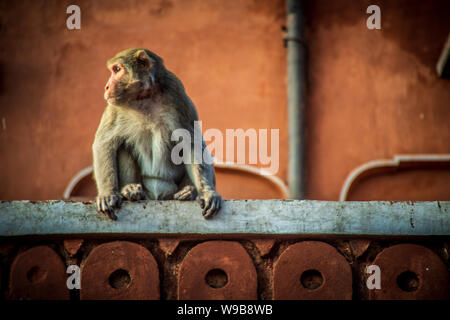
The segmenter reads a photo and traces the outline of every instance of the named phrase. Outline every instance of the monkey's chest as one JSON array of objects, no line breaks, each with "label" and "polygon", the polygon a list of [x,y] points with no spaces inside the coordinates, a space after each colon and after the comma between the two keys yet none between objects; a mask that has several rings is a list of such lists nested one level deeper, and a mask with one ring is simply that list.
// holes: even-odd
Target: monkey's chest
[{"label": "monkey's chest", "polygon": [[164,132],[156,130],[154,131],[143,131],[139,133],[131,144],[133,149],[132,153],[133,157],[137,163],[142,176],[174,181],[179,179],[182,174],[182,169],[180,166],[176,166],[171,159],[171,145],[170,136]]}]

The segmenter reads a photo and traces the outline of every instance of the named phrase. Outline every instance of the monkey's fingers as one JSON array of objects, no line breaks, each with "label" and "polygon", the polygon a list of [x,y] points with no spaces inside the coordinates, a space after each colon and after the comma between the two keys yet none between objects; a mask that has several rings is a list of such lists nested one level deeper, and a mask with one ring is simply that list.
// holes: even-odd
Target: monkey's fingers
[{"label": "monkey's fingers", "polygon": [[218,197],[214,197],[210,198],[207,204],[203,209],[203,211],[202,213],[205,219],[207,219],[213,217],[220,209],[222,204],[222,200],[220,196]]},{"label": "monkey's fingers", "polygon": [[97,198],[96,201],[96,207],[98,212],[102,213],[102,202],[101,204],[102,200],[99,198]]},{"label": "monkey's fingers", "polygon": [[204,208],[202,213],[205,219],[208,219],[215,215],[216,211],[217,213],[216,206],[216,199],[211,199],[208,204]]},{"label": "monkey's fingers", "polygon": [[178,192],[173,196],[174,200],[193,200],[195,197],[195,188],[193,187],[185,187],[180,191]]},{"label": "monkey's fingers", "polygon": [[106,199],[105,199],[101,201],[101,206],[100,213],[101,213],[106,216],[113,220],[116,220],[117,218],[114,213],[114,209],[109,206]]},{"label": "monkey's fingers", "polygon": [[175,199],[173,200],[190,200],[191,198],[191,194],[188,192],[180,192],[176,194],[175,194],[173,198]]},{"label": "monkey's fingers", "polygon": [[107,211],[109,217],[113,220],[117,220],[117,216],[115,214],[115,210],[113,209],[119,208],[122,202],[122,197],[119,195],[111,195],[109,199],[109,203],[110,210]]},{"label": "monkey's fingers", "polygon": [[106,214],[110,219],[115,221],[116,219],[117,221],[117,217],[115,213],[114,214],[114,209],[109,209],[111,210],[108,210],[105,212]]},{"label": "monkey's fingers", "polygon": [[103,198],[103,199],[98,200],[98,210],[101,214],[105,215],[111,219],[114,220],[118,219],[117,218],[114,213],[114,209],[110,208],[108,204],[106,199]]},{"label": "monkey's fingers", "polygon": [[117,220],[117,216],[115,214],[114,209],[119,207],[121,203],[121,197],[117,195],[110,195],[108,196],[102,196],[97,198],[97,208],[100,213],[104,214],[113,220]]}]

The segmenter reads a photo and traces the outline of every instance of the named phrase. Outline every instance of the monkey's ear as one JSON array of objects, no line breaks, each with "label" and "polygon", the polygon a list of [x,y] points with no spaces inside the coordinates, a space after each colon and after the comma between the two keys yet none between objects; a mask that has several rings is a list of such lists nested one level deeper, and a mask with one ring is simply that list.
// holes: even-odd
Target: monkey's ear
[{"label": "monkey's ear", "polygon": [[147,68],[150,68],[152,65],[151,60],[148,54],[143,50],[138,50],[135,55],[136,58],[138,62]]}]

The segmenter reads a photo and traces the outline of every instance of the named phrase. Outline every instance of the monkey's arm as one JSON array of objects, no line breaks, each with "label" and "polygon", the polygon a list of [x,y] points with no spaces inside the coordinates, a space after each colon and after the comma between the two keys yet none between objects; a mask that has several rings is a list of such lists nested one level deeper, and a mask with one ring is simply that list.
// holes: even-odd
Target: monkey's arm
[{"label": "monkey's arm", "polygon": [[95,137],[93,145],[93,159],[94,177],[97,185],[98,195],[96,201],[98,211],[107,214],[111,219],[116,220],[117,218],[114,213],[114,209],[119,207],[122,199],[118,191],[117,158],[117,152],[120,141],[113,133],[112,122],[113,115],[107,109],[103,116]]},{"label": "monkey's arm", "polygon": [[[204,140],[202,138],[202,153],[196,156],[200,163],[195,163],[194,159],[196,150],[194,142],[191,146],[191,158],[189,163],[185,163],[186,171],[189,177],[197,191],[197,199],[200,203],[201,208],[203,209],[202,214],[206,219],[216,214],[220,209],[222,205],[222,197],[215,191],[215,175],[213,165],[205,162],[203,155],[206,148]],[[177,110],[181,126],[189,131],[192,137],[195,137],[195,129],[194,122],[198,120],[198,115],[195,107],[192,101],[187,95],[181,82],[176,76],[168,72],[170,82],[165,95],[168,100],[168,104],[173,107],[172,110]],[[201,136],[201,130],[197,133]]]},{"label": "monkey's arm", "polygon": [[[219,211],[222,205],[222,197],[215,191],[215,176],[214,169],[212,164],[205,163],[203,157],[200,165],[194,162],[194,155],[189,164],[185,164],[186,170],[189,177],[197,190],[198,196],[197,198],[203,211],[202,213],[205,218],[211,217]],[[203,140],[202,155],[206,147],[206,146]],[[194,149],[190,154],[194,154]]]}]

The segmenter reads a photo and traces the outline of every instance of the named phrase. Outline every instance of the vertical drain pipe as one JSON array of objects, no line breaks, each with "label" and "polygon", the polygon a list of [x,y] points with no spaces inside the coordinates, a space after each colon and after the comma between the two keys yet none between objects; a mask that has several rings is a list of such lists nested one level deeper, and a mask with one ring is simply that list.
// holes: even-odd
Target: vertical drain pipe
[{"label": "vertical drain pipe", "polygon": [[287,48],[287,79],[288,109],[289,141],[289,172],[288,170],[289,195],[290,199],[304,199],[306,194],[305,186],[306,186],[305,180],[306,176],[305,171],[305,116],[306,94],[306,61],[306,50],[303,37],[303,17],[302,12],[303,4],[303,0],[287,0],[287,34],[285,40]]}]

